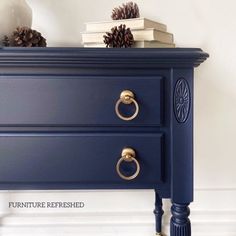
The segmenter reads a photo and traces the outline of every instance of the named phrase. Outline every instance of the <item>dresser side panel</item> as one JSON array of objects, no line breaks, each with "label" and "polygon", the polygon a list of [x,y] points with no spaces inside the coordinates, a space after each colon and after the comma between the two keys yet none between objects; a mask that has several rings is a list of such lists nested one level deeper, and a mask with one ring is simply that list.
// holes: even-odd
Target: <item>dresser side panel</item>
[{"label": "dresser side panel", "polygon": [[172,104],[170,109],[172,109],[171,128],[172,141],[171,158],[171,197],[173,202],[178,203],[188,203],[193,201],[193,68],[187,69],[173,69],[172,79],[171,83],[172,99]]}]

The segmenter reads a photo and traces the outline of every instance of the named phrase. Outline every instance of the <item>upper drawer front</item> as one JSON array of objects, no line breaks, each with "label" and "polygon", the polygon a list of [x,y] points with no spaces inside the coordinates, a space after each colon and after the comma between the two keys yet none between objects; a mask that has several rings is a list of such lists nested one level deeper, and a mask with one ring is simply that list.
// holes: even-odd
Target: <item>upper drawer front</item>
[{"label": "upper drawer front", "polygon": [[[31,185],[36,189],[38,184],[40,186],[54,185],[67,188],[72,186],[76,187],[81,186],[86,188],[90,186],[94,187],[105,186],[109,188],[110,184],[117,184],[121,186],[140,184],[144,187],[162,182],[162,134],[71,134],[63,133],[27,134],[1,134],[0,136],[0,189],[4,189],[4,185],[11,183],[17,185]],[[116,166],[122,155],[122,150],[127,147],[132,148],[136,153],[135,159],[137,160],[140,166],[140,171],[137,177],[130,181],[121,179],[117,171]],[[128,162],[123,160],[119,168],[122,174],[129,176],[135,174],[137,167],[134,161]]]},{"label": "upper drawer front", "polygon": [[[1,77],[0,79],[0,126],[88,126],[86,125],[94,126],[139,125],[144,126],[161,125],[161,111],[162,101],[161,89],[162,77],[77,77],[45,77]],[[120,97],[122,90],[131,90],[134,94],[139,107],[139,111],[137,117],[131,121],[124,121],[118,117],[115,111],[115,106]],[[120,113],[125,116],[131,116],[135,111],[134,103],[126,104],[121,103],[119,107]]]}]

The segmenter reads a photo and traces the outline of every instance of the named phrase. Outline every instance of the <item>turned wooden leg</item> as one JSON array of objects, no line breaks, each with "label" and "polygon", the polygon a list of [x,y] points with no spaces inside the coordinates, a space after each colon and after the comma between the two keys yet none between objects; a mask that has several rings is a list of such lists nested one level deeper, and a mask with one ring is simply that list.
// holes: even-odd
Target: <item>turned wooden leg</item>
[{"label": "turned wooden leg", "polygon": [[182,204],[172,203],[171,212],[172,212],[172,216],[170,224],[170,235],[173,236],[191,236],[191,225],[190,221],[188,217],[190,213],[190,210],[188,206],[190,204]]},{"label": "turned wooden leg", "polygon": [[158,194],[156,190],[155,192],[155,207],[154,211],[156,222],[156,235],[161,236],[162,234],[162,216],[164,213],[163,208],[162,210],[163,203],[162,205],[162,200]]}]

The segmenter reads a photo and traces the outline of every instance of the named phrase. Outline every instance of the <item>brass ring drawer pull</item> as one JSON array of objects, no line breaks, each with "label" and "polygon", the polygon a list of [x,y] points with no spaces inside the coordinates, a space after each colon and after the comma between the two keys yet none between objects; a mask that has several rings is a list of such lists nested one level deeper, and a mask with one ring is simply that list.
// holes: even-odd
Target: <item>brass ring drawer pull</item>
[{"label": "brass ring drawer pull", "polygon": [[[139,112],[139,106],[137,102],[134,98],[135,97],[133,92],[129,90],[125,90],[120,94],[120,98],[117,102],[115,108],[116,113],[119,118],[126,121],[130,121],[136,118]],[[119,107],[121,103],[129,105],[133,103],[134,103],[135,107],[135,111],[133,115],[129,117],[127,117],[120,113]]]},{"label": "brass ring drawer pull", "polygon": [[[139,175],[140,171],[140,165],[136,158],[135,159],[136,155],[135,150],[134,150],[131,148],[124,148],[122,152],[122,153],[121,157],[117,163],[116,168],[116,170],[118,174],[122,179],[127,180],[132,180],[136,178]],[[136,171],[133,175],[129,176],[125,176],[122,172],[121,173],[120,166],[123,161],[126,162],[135,162],[136,166]]]}]

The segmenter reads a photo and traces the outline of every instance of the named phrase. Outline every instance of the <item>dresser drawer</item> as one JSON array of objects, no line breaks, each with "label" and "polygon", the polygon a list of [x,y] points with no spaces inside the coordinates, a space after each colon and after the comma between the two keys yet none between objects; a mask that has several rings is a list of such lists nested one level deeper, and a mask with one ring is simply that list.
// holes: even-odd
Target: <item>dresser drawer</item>
[{"label": "dresser drawer", "polygon": [[[0,134],[0,188],[3,188],[4,184],[8,183],[23,184],[38,184],[56,184],[61,183],[62,185],[66,183],[83,184],[90,184],[129,183],[150,183],[160,183],[162,180],[162,134],[70,134],[64,133],[58,134],[51,134]],[[127,147],[132,148],[136,154],[135,158],[140,166],[140,171],[137,177],[130,181],[122,179],[118,174],[117,169],[117,164],[121,157],[122,150]],[[124,176],[129,176],[134,174],[138,170],[135,161],[130,162],[122,161],[119,170]]]},{"label": "dresser drawer", "polygon": [[[0,126],[121,126],[126,125],[157,126],[161,125],[162,119],[162,96],[161,92],[162,78],[157,76],[153,77],[86,77],[72,76],[64,77],[54,76],[31,77],[33,76],[23,77],[11,77],[0,77]],[[132,120],[128,121],[120,118],[115,111],[116,104],[120,97],[121,91],[128,90],[132,91],[134,95],[134,99],[130,101],[130,104],[126,104],[121,100],[117,107],[118,112],[125,117],[129,117],[133,115],[137,112],[137,116]]]}]

